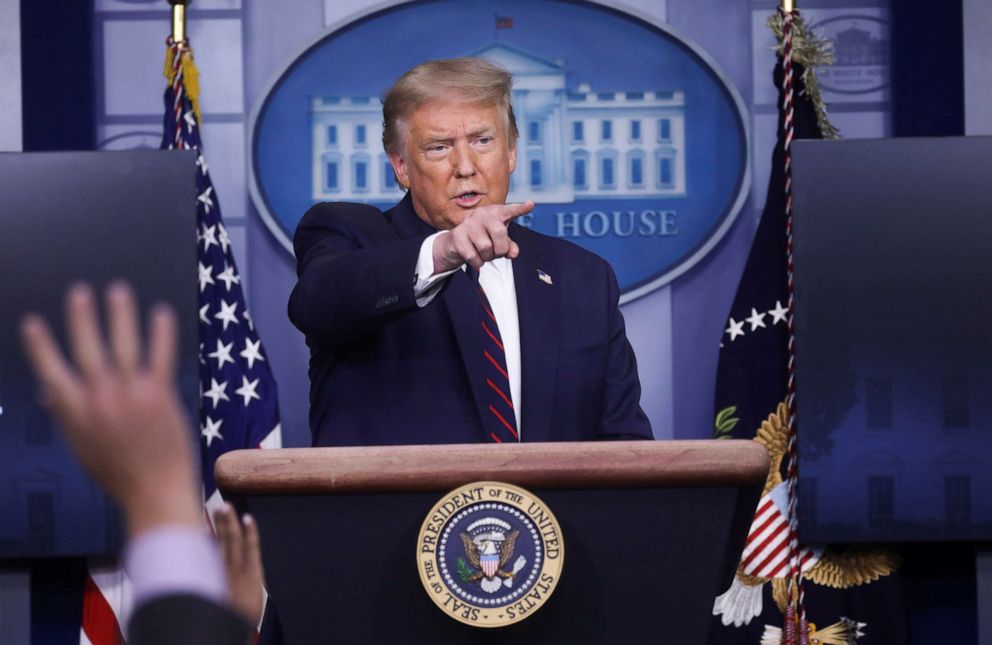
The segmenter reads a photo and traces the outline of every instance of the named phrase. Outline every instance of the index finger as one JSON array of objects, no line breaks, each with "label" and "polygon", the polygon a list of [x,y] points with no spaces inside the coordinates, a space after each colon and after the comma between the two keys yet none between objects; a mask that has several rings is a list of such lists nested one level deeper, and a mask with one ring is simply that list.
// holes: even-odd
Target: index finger
[{"label": "index finger", "polygon": [[499,213],[500,218],[505,224],[523,215],[531,212],[534,207],[534,202],[529,200],[527,202],[519,203],[514,203],[504,204]]}]

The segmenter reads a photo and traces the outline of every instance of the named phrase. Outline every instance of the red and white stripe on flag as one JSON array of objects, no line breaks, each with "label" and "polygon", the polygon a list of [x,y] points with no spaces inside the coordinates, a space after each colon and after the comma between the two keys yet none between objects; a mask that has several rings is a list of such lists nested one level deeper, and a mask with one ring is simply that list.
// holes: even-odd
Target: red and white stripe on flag
[{"label": "red and white stripe on flag", "polygon": [[132,608],[132,594],[131,585],[122,568],[115,563],[98,566],[91,564],[84,585],[82,622],[80,636],[80,645],[116,645],[126,642],[126,624]]},{"label": "red and white stripe on flag", "polygon": [[[750,576],[766,578],[783,577],[788,574],[789,560],[789,528],[785,485],[781,484],[767,494],[762,496],[749,532],[741,560],[743,573]],[[809,570],[819,559],[819,552],[804,546],[799,553],[803,571]]]}]

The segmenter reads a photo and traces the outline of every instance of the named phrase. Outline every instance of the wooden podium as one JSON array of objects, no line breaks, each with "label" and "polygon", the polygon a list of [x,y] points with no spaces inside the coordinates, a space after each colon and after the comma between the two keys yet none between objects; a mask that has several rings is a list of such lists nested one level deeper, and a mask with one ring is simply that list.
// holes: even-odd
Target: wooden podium
[{"label": "wooden podium", "polygon": [[[769,465],[765,449],[752,441],[722,441],[602,442],[242,450],[226,454],[217,461],[216,476],[223,495],[259,522],[270,604],[261,642],[301,643],[625,643],[644,642],[682,644],[704,644],[715,596],[729,587]],[[417,565],[418,533],[431,508],[448,490],[484,479],[524,487],[546,503],[560,523],[566,553],[558,586],[545,605],[521,622],[503,628],[481,629],[457,622],[436,607],[421,584]]]}]

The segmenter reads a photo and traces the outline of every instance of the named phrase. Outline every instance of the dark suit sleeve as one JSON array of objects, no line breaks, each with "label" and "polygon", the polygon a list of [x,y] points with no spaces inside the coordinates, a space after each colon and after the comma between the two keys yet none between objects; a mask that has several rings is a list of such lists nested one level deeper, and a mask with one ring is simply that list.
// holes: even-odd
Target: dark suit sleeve
[{"label": "dark suit sleeve", "polygon": [[609,333],[602,413],[599,430],[600,438],[625,440],[630,439],[654,439],[650,423],[640,406],[641,391],[634,352],[626,336],[624,319],[619,309],[619,289],[615,273],[605,260],[603,264],[607,273],[607,305],[609,313]]},{"label": "dark suit sleeve", "polygon": [[312,344],[328,347],[347,342],[371,332],[397,315],[417,307],[414,292],[414,272],[420,248],[425,238],[401,239],[378,210],[365,205],[324,203],[312,207],[302,219],[293,238],[297,260],[298,280],[289,300],[289,316],[294,325],[304,333]]},{"label": "dark suit sleeve", "polygon": [[128,645],[248,645],[253,641],[254,627],[229,608],[197,596],[187,595],[169,595],[154,599],[137,607],[130,621],[128,633]]}]

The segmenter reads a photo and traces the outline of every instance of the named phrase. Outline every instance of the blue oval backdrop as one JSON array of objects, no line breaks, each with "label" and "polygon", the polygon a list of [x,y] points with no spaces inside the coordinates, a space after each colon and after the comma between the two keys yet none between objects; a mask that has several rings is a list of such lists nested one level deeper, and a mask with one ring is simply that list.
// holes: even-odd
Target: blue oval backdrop
[{"label": "blue oval backdrop", "polygon": [[381,145],[381,96],[394,80],[415,64],[429,59],[479,55],[499,62],[514,74],[513,102],[520,133],[509,201],[535,200],[537,208],[520,222],[540,232],[566,238],[606,258],[615,269],[626,302],[671,281],[704,256],[727,230],[742,207],[749,187],[748,136],[741,99],[724,75],[702,51],[666,27],[599,4],[561,0],[438,0],[395,5],[332,29],[308,47],[272,82],[254,113],[251,131],[251,192],[256,206],[271,230],[287,249],[299,219],[312,204],[322,201],[353,201],[389,208],[402,198]]}]

